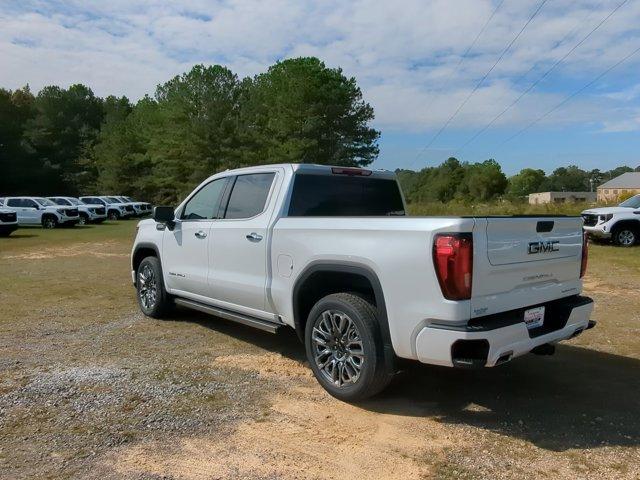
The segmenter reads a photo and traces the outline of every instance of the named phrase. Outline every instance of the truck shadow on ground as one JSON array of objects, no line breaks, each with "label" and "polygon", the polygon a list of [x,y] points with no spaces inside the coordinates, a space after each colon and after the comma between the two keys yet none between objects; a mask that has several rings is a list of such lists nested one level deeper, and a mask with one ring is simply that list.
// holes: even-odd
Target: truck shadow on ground
[{"label": "truck shadow on ground", "polygon": [[[527,355],[496,368],[476,370],[463,370],[425,365],[413,362],[403,362],[401,371],[383,393],[359,405],[363,409],[382,413],[415,417],[432,417],[445,424],[473,426],[529,441],[542,448],[554,451],[611,446],[640,447],[640,360],[560,343],[553,357]],[[190,315],[190,321],[300,362],[306,362],[304,348],[293,330],[287,329],[273,335],[204,315]]]}]

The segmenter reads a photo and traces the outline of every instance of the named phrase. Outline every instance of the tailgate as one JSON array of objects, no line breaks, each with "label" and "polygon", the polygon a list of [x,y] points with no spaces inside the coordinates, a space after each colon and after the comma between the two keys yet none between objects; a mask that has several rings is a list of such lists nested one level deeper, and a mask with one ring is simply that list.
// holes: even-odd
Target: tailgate
[{"label": "tailgate", "polygon": [[578,217],[488,217],[476,219],[474,231],[474,272],[472,306],[472,317],[484,315],[542,303],[580,293],[581,288],[580,273],[582,246],[582,219]]}]

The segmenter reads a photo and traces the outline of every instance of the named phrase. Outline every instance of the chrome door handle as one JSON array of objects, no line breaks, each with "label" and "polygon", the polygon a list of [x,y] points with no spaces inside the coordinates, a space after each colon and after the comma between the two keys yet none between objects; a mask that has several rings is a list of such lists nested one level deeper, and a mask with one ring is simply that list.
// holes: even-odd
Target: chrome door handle
[{"label": "chrome door handle", "polygon": [[207,233],[203,231],[197,231],[196,233],[195,231],[195,236],[200,239],[203,239],[207,237]]},{"label": "chrome door handle", "polygon": [[262,240],[263,238],[263,236],[258,234],[254,232],[253,232],[250,234],[246,235],[247,240],[254,242],[258,242]]}]

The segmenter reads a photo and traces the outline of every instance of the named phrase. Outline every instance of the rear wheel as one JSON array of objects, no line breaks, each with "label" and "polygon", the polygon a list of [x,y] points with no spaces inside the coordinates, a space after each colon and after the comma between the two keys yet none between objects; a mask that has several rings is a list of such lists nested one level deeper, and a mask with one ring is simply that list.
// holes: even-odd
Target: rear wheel
[{"label": "rear wheel", "polygon": [[169,311],[173,305],[171,298],[167,293],[164,287],[161,266],[157,257],[145,257],[138,267],[136,274],[136,287],[138,303],[142,312],[146,315],[155,318],[163,318]]},{"label": "rear wheel", "polygon": [[634,245],[638,240],[638,230],[628,226],[622,226],[614,230],[612,235],[615,244],[619,246],[626,247],[630,247]]},{"label": "rear wheel", "polygon": [[57,227],[58,226],[58,222],[56,217],[52,215],[44,215],[42,219],[42,227],[46,229],[53,229]]},{"label": "rear wheel", "polygon": [[392,377],[386,370],[382,339],[378,322],[376,309],[367,301],[355,295],[347,293],[330,294],[318,301],[309,314],[305,330],[305,342],[307,357],[317,380],[331,395],[341,400],[351,402],[363,400],[379,392],[386,387]]}]

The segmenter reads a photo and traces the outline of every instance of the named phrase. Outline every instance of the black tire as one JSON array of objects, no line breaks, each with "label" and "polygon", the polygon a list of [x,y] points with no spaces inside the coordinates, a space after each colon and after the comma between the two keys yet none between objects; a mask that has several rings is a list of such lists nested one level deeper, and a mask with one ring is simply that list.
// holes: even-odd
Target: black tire
[{"label": "black tire", "polygon": [[109,210],[108,213],[108,219],[114,221],[116,221],[120,219],[120,215],[118,211],[114,210]]},{"label": "black tire", "polygon": [[[150,317],[160,319],[166,317],[173,306],[173,300],[167,293],[164,286],[161,264],[157,257],[150,256],[143,259],[138,267],[136,274],[136,290],[138,303],[142,313]],[[149,277],[150,272],[153,278],[153,285],[144,279]],[[153,302],[151,298],[146,296],[150,289],[153,291]]]},{"label": "black tire", "polygon": [[631,247],[638,243],[639,237],[639,229],[626,225],[622,225],[613,229],[612,236],[613,241],[615,245],[623,247]]},{"label": "black tire", "polygon": [[77,224],[81,226],[83,226],[89,223],[89,216],[83,213],[79,213],[78,223]]},{"label": "black tire", "polygon": [[[305,329],[305,344],[307,357],[315,377],[324,389],[337,399],[348,402],[357,402],[377,394],[385,388],[393,377],[386,368],[383,344],[375,307],[361,297],[348,293],[338,293],[326,296],[316,303],[309,314]],[[321,345],[314,339],[313,335],[327,331],[321,323],[334,314],[351,321],[355,328],[356,335],[352,339],[358,338],[360,342],[343,342],[349,334],[340,335],[342,342],[331,341]],[[354,350],[358,355],[353,356],[351,351],[343,347],[347,343],[361,343]],[[357,372],[357,362],[361,362],[359,373],[352,376],[350,371]],[[348,382],[343,382],[343,372],[351,376]],[[320,360],[316,361],[317,352],[321,350]],[[322,342],[330,337],[320,336]],[[342,362],[342,371],[337,367]],[[362,358],[354,363],[355,357]],[[333,348],[329,348],[329,343],[333,344]],[[336,377],[335,368],[339,370]],[[330,377],[338,379],[332,381]]]},{"label": "black tire", "polygon": [[48,214],[50,215],[44,215],[42,218],[42,227],[46,229],[54,229],[58,227],[58,222],[57,218],[53,215]]}]

